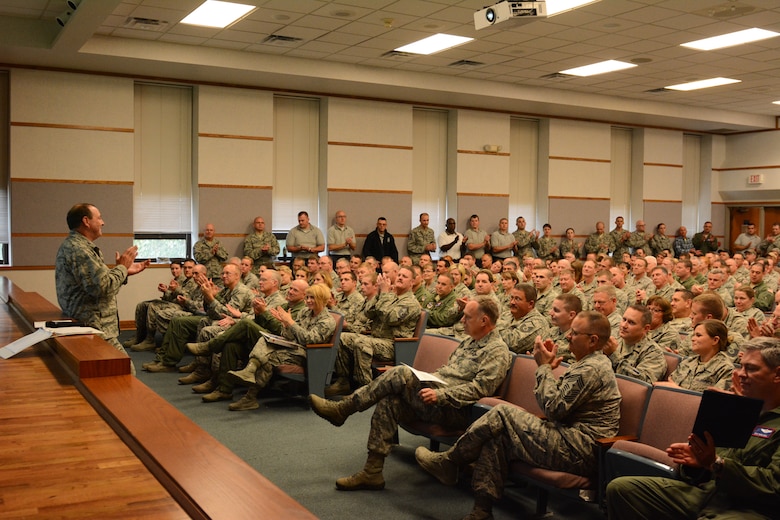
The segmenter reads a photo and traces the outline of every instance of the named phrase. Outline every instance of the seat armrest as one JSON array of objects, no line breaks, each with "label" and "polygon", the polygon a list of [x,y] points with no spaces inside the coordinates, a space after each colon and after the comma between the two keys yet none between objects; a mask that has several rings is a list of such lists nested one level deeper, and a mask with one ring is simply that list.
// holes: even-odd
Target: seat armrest
[{"label": "seat armrest", "polygon": [[333,343],[316,343],[312,344],[309,344],[305,345],[306,349],[327,348],[331,348],[333,347]]},{"label": "seat armrest", "polygon": [[623,436],[619,436],[595,439],[596,443],[600,449],[607,449],[615,443],[620,440],[632,441],[633,442],[638,441],[638,437],[633,435],[625,435]]},{"label": "seat armrest", "polygon": [[413,337],[407,338],[403,337],[405,338],[394,338],[394,342],[416,342],[420,340],[420,338],[418,337]]}]

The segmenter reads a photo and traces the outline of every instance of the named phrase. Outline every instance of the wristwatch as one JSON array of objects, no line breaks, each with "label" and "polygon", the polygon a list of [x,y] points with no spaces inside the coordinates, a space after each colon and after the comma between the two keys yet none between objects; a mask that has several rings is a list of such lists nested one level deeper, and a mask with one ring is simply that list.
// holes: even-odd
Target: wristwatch
[{"label": "wristwatch", "polygon": [[711,466],[710,469],[714,476],[719,476],[722,471],[723,471],[724,465],[724,459],[719,456],[718,456]]}]

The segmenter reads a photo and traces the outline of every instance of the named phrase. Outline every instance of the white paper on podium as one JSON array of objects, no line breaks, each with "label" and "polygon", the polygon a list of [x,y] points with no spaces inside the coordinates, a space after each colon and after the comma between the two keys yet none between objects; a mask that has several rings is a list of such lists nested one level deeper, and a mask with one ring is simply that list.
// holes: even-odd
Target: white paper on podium
[{"label": "white paper on podium", "polygon": [[38,329],[38,330],[14,341],[4,347],[0,348],[0,356],[4,359],[8,359],[18,353],[34,345],[51,337],[52,333],[43,329]]},{"label": "white paper on podium", "polygon": [[50,332],[52,336],[60,336],[81,335],[92,334],[103,335],[103,332],[95,328],[84,326],[60,327],[46,327],[44,322],[34,322],[34,327]]}]

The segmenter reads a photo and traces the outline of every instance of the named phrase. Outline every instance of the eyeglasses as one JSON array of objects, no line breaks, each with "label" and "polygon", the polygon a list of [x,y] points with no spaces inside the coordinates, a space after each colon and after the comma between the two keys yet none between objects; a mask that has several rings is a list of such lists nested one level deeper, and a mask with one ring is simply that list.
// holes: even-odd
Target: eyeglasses
[{"label": "eyeglasses", "polygon": [[573,330],[575,329],[570,329],[570,333],[572,337],[575,337],[579,335],[592,336],[597,334],[595,334],[584,332],[580,332]]}]

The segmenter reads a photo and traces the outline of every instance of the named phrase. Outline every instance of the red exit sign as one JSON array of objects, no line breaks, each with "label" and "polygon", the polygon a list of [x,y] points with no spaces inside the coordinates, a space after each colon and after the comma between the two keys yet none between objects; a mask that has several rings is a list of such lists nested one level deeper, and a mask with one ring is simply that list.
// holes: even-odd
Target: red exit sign
[{"label": "red exit sign", "polygon": [[761,174],[753,174],[748,176],[748,184],[752,184],[753,185],[758,184],[762,184],[763,182],[763,175]]}]

